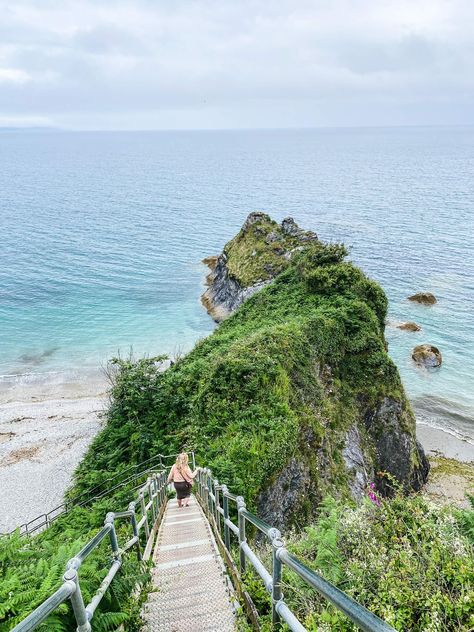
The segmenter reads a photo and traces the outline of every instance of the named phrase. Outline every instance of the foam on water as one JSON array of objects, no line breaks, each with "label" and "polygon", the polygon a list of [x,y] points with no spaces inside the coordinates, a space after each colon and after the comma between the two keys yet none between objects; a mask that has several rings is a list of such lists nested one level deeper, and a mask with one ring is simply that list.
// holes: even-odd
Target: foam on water
[{"label": "foam on water", "polygon": [[[45,391],[47,384],[64,393],[75,381],[93,384],[106,360],[119,352],[151,355],[189,350],[198,339],[209,334],[214,326],[198,302],[206,269],[199,263],[203,257],[220,251],[224,243],[236,233],[249,211],[263,210],[279,220],[290,214],[305,228],[314,230],[325,240],[342,241],[352,246],[351,258],[384,287],[390,300],[389,316],[392,321],[416,320],[423,330],[415,334],[387,327],[389,350],[397,364],[420,421],[435,424],[468,438],[474,438],[474,179],[474,128],[430,128],[241,132],[94,133],[16,132],[0,135],[0,375],[0,397],[13,398],[21,389]],[[411,349],[424,341],[437,345],[443,353],[443,366],[436,372],[419,371],[411,362]],[[407,295],[423,290],[434,292],[439,303],[429,308],[407,302]]]}]

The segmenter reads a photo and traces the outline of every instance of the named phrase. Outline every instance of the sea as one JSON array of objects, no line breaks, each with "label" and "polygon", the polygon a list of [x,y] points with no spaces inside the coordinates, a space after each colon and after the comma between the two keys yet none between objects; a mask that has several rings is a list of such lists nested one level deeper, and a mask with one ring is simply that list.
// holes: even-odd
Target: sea
[{"label": "sea", "polygon": [[[383,287],[390,301],[386,332],[391,357],[396,362],[419,422],[443,429],[474,444],[474,127],[402,127],[385,128],[237,131],[75,132],[52,130],[0,130],[0,400],[12,401],[22,390],[37,398],[47,384],[53,394],[65,384],[93,384],[112,357],[186,354],[198,340],[210,334],[215,326],[199,302],[206,270],[201,259],[220,252],[251,211],[265,211],[278,221],[291,215],[302,228],[314,230],[323,241],[343,242],[350,247],[350,258]],[[440,370],[428,371],[417,368],[410,357],[414,345],[431,342],[444,356]],[[407,301],[408,296],[420,290],[434,293],[439,302],[429,308]],[[395,324],[408,320],[417,322],[423,329],[416,333],[398,330]]]}]

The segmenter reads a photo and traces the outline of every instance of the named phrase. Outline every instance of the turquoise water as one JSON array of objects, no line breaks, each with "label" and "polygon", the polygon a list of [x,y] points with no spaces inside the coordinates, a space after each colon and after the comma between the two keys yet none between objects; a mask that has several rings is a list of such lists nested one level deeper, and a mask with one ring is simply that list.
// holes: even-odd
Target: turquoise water
[{"label": "turquoise water", "polygon": [[[341,240],[352,246],[351,258],[384,286],[390,300],[389,321],[414,320],[424,327],[421,333],[409,333],[387,326],[388,345],[420,418],[474,438],[474,128],[331,129],[310,131],[105,133],[9,132],[0,133],[0,380],[5,385],[86,375],[118,352],[142,354],[174,353],[189,350],[196,340],[211,333],[213,324],[199,304],[205,270],[200,261],[204,256],[218,253],[252,210],[262,210],[279,219],[291,214],[302,227],[315,230],[323,240]],[[413,345],[428,341],[442,349],[443,367],[433,374],[414,368],[409,355]],[[406,302],[407,295],[420,290],[432,291],[440,301],[429,309]]]}]

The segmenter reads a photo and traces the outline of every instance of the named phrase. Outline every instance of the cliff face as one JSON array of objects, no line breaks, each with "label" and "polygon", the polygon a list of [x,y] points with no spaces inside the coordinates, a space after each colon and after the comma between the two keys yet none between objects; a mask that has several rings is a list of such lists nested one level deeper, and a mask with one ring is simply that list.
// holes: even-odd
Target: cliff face
[{"label": "cliff face", "polygon": [[373,483],[379,494],[392,494],[394,484],[409,490],[418,489],[427,477],[428,465],[415,436],[415,422],[396,368],[386,352],[384,333],[387,300],[381,288],[345,259],[347,252],[341,244],[323,244],[314,234],[300,230],[290,218],[279,225],[264,214],[251,214],[238,235],[225,246],[223,254],[210,260],[209,287],[203,300],[216,318],[225,318],[212,334],[166,371],[161,372],[155,359],[119,362],[109,421],[87,462],[89,469],[111,468],[110,451],[120,461],[139,462],[159,452],[167,455],[185,448],[195,450],[201,464],[211,467],[217,477],[235,493],[244,495],[250,507],[276,527],[306,525],[316,512],[318,505],[326,494],[359,501]]},{"label": "cliff face", "polygon": [[[429,465],[421,445],[416,441],[414,418],[404,393],[395,367],[391,366],[392,374],[384,387],[382,380],[379,396],[374,398],[359,390],[349,404],[351,423],[329,416],[325,421],[326,429],[320,434],[301,424],[296,450],[290,450],[290,457],[259,493],[257,502],[260,514],[272,524],[284,527],[302,507],[309,508],[318,502],[324,491],[333,487],[337,478],[354,500],[359,501],[366,495],[369,484],[374,481],[380,494],[391,495],[395,485],[400,484],[407,489],[419,490],[428,477]],[[201,300],[211,316],[218,322],[229,316],[247,299],[266,286],[292,265],[293,258],[318,242],[316,234],[301,230],[291,218],[286,218],[280,226],[262,213],[251,213],[238,235],[226,245],[222,254],[203,260],[212,270],[207,279],[208,287]],[[343,385],[333,372],[334,361],[322,367],[317,348],[306,350],[309,356],[315,356],[312,378],[323,387],[324,395],[332,399]],[[372,293],[380,295],[382,313],[378,313],[378,332],[373,332],[380,348],[377,352],[385,354],[385,342],[383,332],[386,300],[379,287],[372,283]],[[380,382],[380,370],[374,367],[375,375],[370,370],[371,355],[361,349],[359,359],[366,362],[365,373],[368,391],[372,389],[372,383]],[[313,270],[305,270],[309,287],[315,270],[324,268],[324,258]],[[320,396],[320,401],[308,402],[311,407],[319,408],[325,398]],[[349,289],[341,285],[339,301]],[[329,288],[320,286],[319,291],[324,296]],[[335,277],[333,290],[337,291],[338,282]],[[390,361],[386,356],[383,361],[390,367]],[[330,274],[325,281],[331,282]],[[338,271],[332,270],[336,278]]]}]

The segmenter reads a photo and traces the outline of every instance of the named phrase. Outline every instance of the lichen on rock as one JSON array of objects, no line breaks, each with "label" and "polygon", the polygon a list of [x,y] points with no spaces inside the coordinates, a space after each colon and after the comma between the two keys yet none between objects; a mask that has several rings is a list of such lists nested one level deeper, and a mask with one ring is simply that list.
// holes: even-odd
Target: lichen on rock
[{"label": "lichen on rock", "polygon": [[254,212],[249,214],[238,234],[225,247],[223,253],[217,256],[207,257],[203,261],[211,270],[206,279],[207,288],[201,298],[203,305],[216,322],[220,322],[241,305],[244,301],[269,283],[288,266],[292,253],[296,252],[306,243],[317,240],[317,234],[300,229],[291,217],[285,218],[280,225],[262,212]]}]

